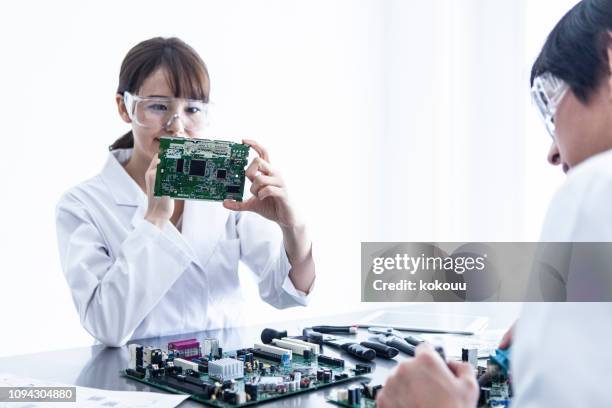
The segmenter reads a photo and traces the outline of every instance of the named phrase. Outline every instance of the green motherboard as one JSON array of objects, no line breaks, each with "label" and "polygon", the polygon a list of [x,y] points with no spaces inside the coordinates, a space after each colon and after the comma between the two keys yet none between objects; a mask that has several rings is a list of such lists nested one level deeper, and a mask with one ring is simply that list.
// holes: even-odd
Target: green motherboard
[{"label": "green motherboard", "polygon": [[313,391],[325,387],[361,379],[369,380],[364,376],[371,372],[371,366],[358,364],[354,366],[345,365],[343,360],[321,355],[312,354],[308,356],[293,355],[289,360],[282,356],[254,348],[237,350],[233,352],[220,352],[215,356],[199,356],[188,360],[177,357],[176,350],[163,350],[134,344],[129,346],[130,352],[130,366],[121,373],[128,378],[173,393],[188,394],[191,399],[206,405],[221,408],[248,406]]},{"label": "green motherboard", "polygon": [[154,191],[155,196],[167,196],[179,199],[209,200],[220,201],[227,199],[242,201],[245,183],[245,168],[248,158],[250,146],[233,142],[201,139],[196,139],[177,137],[160,137],[160,143],[159,154],[160,162],[157,167],[156,179]]}]

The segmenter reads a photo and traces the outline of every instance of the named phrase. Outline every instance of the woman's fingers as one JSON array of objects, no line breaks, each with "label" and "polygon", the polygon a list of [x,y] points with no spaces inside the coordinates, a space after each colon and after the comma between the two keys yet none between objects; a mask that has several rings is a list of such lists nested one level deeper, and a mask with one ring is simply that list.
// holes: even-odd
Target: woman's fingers
[{"label": "woman's fingers", "polygon": [[270,197],[281,198],[285,198],[286,196],[285,191],[283,188],[269,185],[260,189],[257,195],[258,200],[263,200]]},{"label": "woman's fingers", "polygon": [[155,168],[160,161],[159,155],[154,155],[149,166],[149,170]]},{"label": "woman's fingers", "polygon": [[261,201],[271,197],[278,198],[286,201],[287,196],[283,180],[269,164],[269,156],[267,150],[254,140],[247,139],[243,139],[243,143],[249,145],[257,152],[258,156],[250,163],[245,172],[246,177],[252,182],[250,190],[253,196],[244,202],[238,202],[231,200],[225,200],[222,205],[228,209],[236,211],[262,211]]},{"label": "woman's fingers", "polygon": [[145,173],[145,187],[148,194],[153,191],[153,186],[155,182],[157,167],[157,165],[161,162],[157,154],[151,161],[148,168]]},{"label": "woman's fingers", "polygon": [[235,211],[252,211],[256,208],[258,203],[261,201],[271,197],[275,198],[284,199],[286,198],[286,194],[283,188],[275,186],[269,185],[260,189],[257,195],[252,196],[248,200],[243,202],[239,202],[232,200],[227,200],[227,199],[223,201],[223,206],[227,209]]},{"label": "woman's fingers", "polygon": [[223,206],[227,209],[235,211],[249,211],[253,209],[256,202],[257,202],[257,197],[253,196],[246,201],[240,202],[233,200],[229,200],[227,199],[223,201]]},{"label": "woman's fingers", "polygon": [[243,143],[248,145],[252,147],[262,159],[269,163],[269,156],[267,151],[265,148],[255,141],[250,139],[243,139]]},{"label": "woman's fingers", "polygon": [[155,175],[157,170],[157,166],[160,162],[160,160],[158,156],[154,156],[150,163],[148,168],[145,173],[146,174],[151,174]]},{"label": "woman's fingers", "polygon": [[144,218],[161,228],[162,228],[166,221],[168,221],[172,215],[174,208],[174,201],[167,196],[161,197],[154,197],[154,189],[157,167],[160,162],[159,158],[156,154],[153,158],[145,174],[145,187],[148,198],[148,206]]},{"label": "woman's fingers", "polygon": [[152,159],[146,172],[147,173],[156,172],[156,168],[160,161],[159,157],[157,155],[152,158]]},{"label": "woman's fingers", "polygon": [[265,187],[269,185],[279,187],[283,187],[284,185],[283,181],[280,177],[276,176],[269,176],[261,174],[254,178],[251,186],[250,191],[253,195],[257,195],[260,190]]},{"label": "woman's fingers", "polygon": [[246,177],[252,182],[253,182],[258,172],[262,173],[262,174],[271,176],[274,175],[274,172],[267,161],[257,156],[250,164],[245,172]]}]

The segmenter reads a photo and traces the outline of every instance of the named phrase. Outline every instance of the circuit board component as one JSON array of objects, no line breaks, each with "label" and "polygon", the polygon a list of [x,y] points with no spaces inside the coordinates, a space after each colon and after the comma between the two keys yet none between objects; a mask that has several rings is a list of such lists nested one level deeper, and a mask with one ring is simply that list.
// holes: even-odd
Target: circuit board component
[{"label": "circuit board component", "polygon": [[[280,398],[284,398],[330,386],[360,379],[367,380],[365,376],[371,372],[371,367],[363,364],[349,365],[342,360],[311,352],[315,348],[318,352],[318,345],[303,341],[285,340],[274,346],[256,343],[254,347],[225,352],[219,347],[217,339],[205,338],[203,342],[204,350],[197,350],[196,339],[181,340],[168,343],[168,350],[135,344],[131,344],[127,347],[130,355],[128,367],[122,372],[126,377],[169,392],[189,394],[191,399],[206,405],[221,408],[232,408],[252,405]],[[187,357],[184,350],[189,350],[189,355],[202,357]],[[304,347],[296,348],[296,343]]]},{"label": "circuit board component", "polygon": [[208,364],[208,373],[210,378],[216,380],[222,381],[232,380],[240,378],[243,378],[244,365],[242,361],[237,359],[229,358],[224,358],[216,360],[210,361]]},{"label": "circuit board component", "polygon": [[346,389],[341,389],[331,393],[327,398],[327,401],[333,404],[348,408],[375,408],[376,404],[375,400],[378,393],[383,388],[382,385],[377,385],[362,383],[361,386],[352,386]]},{"label": "circuit board component", "polygon": [[199,342],[195,339],[186,339],[188,340],[177,341],[168,343],[168,351],[172,351],[175,358],[186,358],[188,359],[201,357],[200,352],[200,346]]},{"label": "circuit board component", "polygon": [[179,199],[206,200],[220,201],[227,199],[242,201],[245,182],[245,168],[247,164],[250,146],[243,144],[224,141],[164,136],[160,138],[159,158],[160,162],[157,167],[156,179],[154,191],[154,196],[166,196]]}]

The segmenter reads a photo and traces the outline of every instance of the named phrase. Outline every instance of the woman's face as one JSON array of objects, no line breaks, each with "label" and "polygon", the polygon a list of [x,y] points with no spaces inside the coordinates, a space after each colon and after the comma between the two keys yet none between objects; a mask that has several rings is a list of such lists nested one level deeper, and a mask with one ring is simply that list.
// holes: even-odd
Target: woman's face
[{"label": "woman's face", "polygon": [[[141,155],[150,160],[159,153],[159,140],[161,136],[197,137],[197,132],[191,131],[184,128],[182,120],[174,119],[164,128],[146,128],[138,125],[130,119],[122,99],[118,94],[117,101],[120,106],[120,113],[125,122],[131,123],[134,137],[134,153]],[[142,97],[166,97],[170,98],[174,97],[174,93],[168,84],[165,68],[160,68],[151,74],[143,83],[140,89],[135,94]]]}]

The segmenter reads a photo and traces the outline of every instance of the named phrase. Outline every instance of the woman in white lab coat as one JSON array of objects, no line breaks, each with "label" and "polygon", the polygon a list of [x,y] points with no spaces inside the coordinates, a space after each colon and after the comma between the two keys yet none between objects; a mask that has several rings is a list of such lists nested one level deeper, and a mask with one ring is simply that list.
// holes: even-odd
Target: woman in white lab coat
[{"label": "woman in white lab coat", "polygon": [[[582,0],[565,15],[550,34],[532,69],[531,83],[533,99],[543,118],[552,140],[548,161],[553,165],[558,165],[569,175],[551,203],[542,230],[540,242],[567,242],[612,243],[612,0]],[[586,265],[576,265],[575,276],[566,276],[563,282],[567,289],[567,300],[587,300],[583,303],[527,303],[514,329],[505,334],[501,347],[507,348],[513,342],[511,364],[515,396],[512,405],[518,407],[583,407],[612,406],[612,399],[608,386],[612,361],[610,342],[612,338],[612,303],[587,302],[592,293],[569,290],[572,284],[588,279],[588,287],[596,287],[599,300],[610,299],[612,288],[612,266],[608,265],[606,270],[592,270]],[[418,348],[415,359],[402,364],[388,380],[377,401],[379,408],[400,407],[475,407],[478,399],[478,390],[472,369],[465,364],[450,362],[448,368],[429,346]],[[609,254],[589,252],[589,255],[609,259]],[[606,246],[589,244],[589,249],[605,250]]]},{"label": "woman in white lab coat", "polygon": [[121,65],[116,99],[119,115],[132,129],[114,143],[101,173],[71,189],[61,197],[56,210],[57,231],[61,264],[83,327],[97,340],[109,346],[121,346],[131,339],[225,327],[241,323],[243,307],[238,270],[239,261],[244,262],[256,275],[261,299],[278,308],[306,305],[315,277],[311,246],[304,227],[288,199],[285,185],[277,170],[272,167],[266,149],[251,140],[245,140],[259,155],[247,166],[246,175],[252,183],[250,198],[243,202],[228,201],[222,202],[181,201],[153,195],[160,136],[169,135],[191,138],[199,136],[205,124],[210,85],[206,65],[192,48],[177,38],[154,38],[140,43],[130,50]]}]

